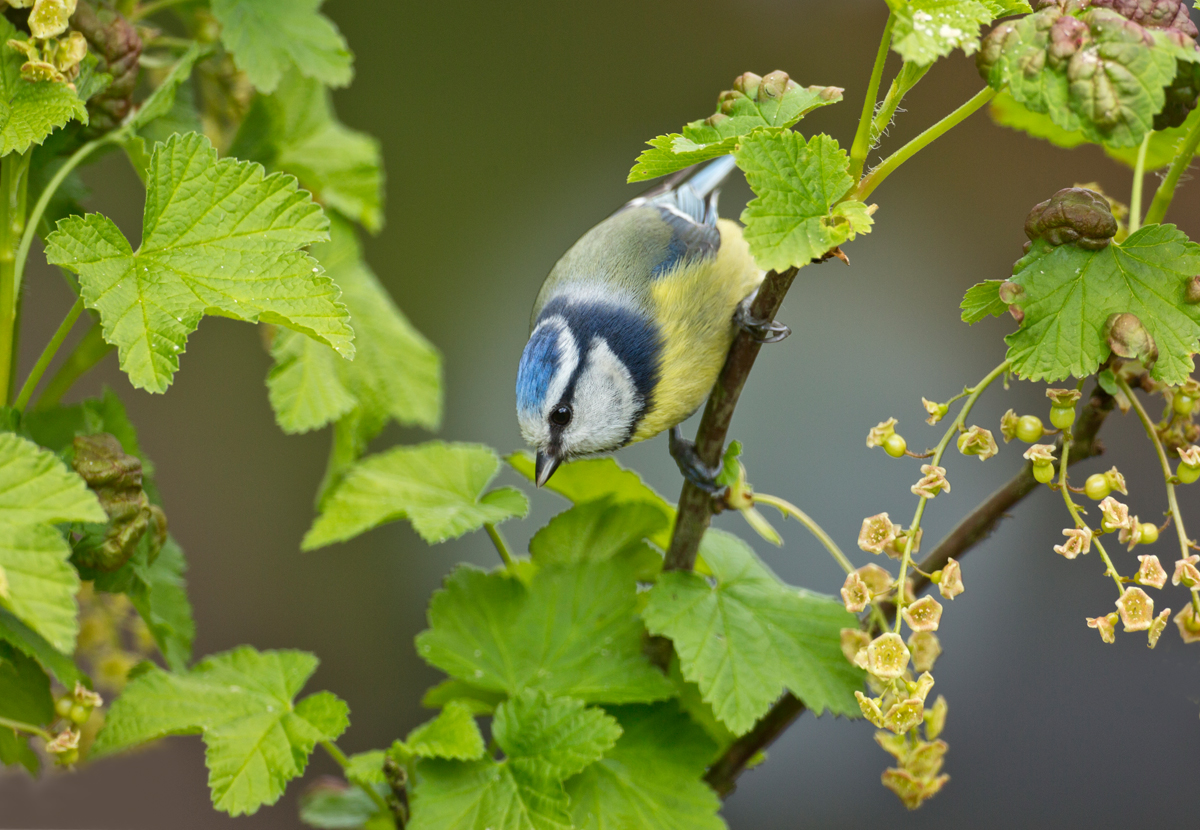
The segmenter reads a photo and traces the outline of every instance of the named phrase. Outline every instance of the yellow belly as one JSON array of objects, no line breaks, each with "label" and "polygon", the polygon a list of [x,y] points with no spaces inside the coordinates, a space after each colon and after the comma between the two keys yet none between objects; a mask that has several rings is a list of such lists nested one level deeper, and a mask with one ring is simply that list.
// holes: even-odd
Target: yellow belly
[{"label": "yellow belly", "polygon": [[631,440],[635,442],[650,438],[684,420],[702,404],[710,392],[736,333],[733,316],[738,304],[759,286],[764,275],[752,258],[739,226],[730,220],[718,220],[721,242],[717,259],[682,267],[657,279],[652,288],[655,316],[660,326],[663,343],[659,380],[648,410]]}]

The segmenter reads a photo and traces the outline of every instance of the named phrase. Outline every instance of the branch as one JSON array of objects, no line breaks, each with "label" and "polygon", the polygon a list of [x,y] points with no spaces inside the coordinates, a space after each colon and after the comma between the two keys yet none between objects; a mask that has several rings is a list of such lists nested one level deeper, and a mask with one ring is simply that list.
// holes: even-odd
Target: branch
[{"label": "branch", "polygon": [[805,704],[787,691],[750,731],[733,742],[707,772],[704,781],[722,798],[726,798],[735,790],[737,777],[743,772],[749,762],[778,738],[806,709]]}]

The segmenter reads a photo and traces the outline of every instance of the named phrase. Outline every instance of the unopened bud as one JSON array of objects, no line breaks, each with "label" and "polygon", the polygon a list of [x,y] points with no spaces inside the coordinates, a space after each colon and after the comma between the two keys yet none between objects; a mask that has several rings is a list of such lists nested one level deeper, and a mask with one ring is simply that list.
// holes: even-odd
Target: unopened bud
[{"label": "unopened bud", "polygon": [[930,740],[936,739],[943,731],[948,710],[948,705],[944,696],[939,695],[932,707],[927,708],[925,716],[925,736]]},{"label": "unopened bud", "polygon": [[1105,325],[1106,339],[1112,353],[1122,358],[1139,361],[1143,366],[1150,367],[1157,361],[1159,352],[1155,341],[1137,316],[1131,313],[1115,313],[1108,317]]},{"label": "unopened bud", "polygon": [[925,801],[937,794],[949,779],[949,775],[941,775],[934,779],[920,778],[905,769],[888,768],[881,776],[882,784],[893,792],[909,810],[915,810]]},{"label": "unopened bud", "polygon": [[733,89],[738,92],[750,97],[756,97],[763,78],[751,72],[747,72],[736,78],[733,84]]},{"label": "unopened bud", "polygon": [[856,691],[855,696],[859,704],[861,712],[866,719],[875,726],[880,728],[884,728],[884,717],[877,701],[868,697],[860,691]]},{"label": "unopened bud", "polygon": [[922,741],[908,753],[903,767],[918,778],[932,778],[940,773],[948,747],[945,741],[938,740],[934,741]]}]

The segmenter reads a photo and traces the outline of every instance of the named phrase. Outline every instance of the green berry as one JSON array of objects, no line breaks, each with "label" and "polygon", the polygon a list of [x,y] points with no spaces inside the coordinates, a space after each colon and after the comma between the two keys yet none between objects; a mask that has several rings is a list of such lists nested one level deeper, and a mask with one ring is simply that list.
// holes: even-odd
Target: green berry
[{"label": "green berry", "polygon": [[1200,467],[1196,467],[1186,464],[1180,464],[1177,470],[1176,474],[1182,484],[1189,484],[1194,482],[1200,478]]},{"label": "green berry", "polygon": [[901,457],[905,455],[907,448],[906,440],[898,434],[892,433],[883,441],[883,446],[888,455],[895,458]]},{"label": "green berry", "polygon": [[67,718],[74,704],[72,698],[67,696],[56,699],[54,706],[56,714],[62,718]]},{"label": "green berry", "polygon": [[1034,465],[1033,470],[1033,474],[1036,481],[1045,484],[1053,480],[1055,472],[1053,463],[1046,463]]},{"label": "green berry", "polygon": [[61,766],[68,766],[76,763],[79,759],[79,749],[71,749],[56,756],[56,763]]},{"label": "green berry", "polygon": [[1149,523],[1140,524],[1139,544],[1154,544],[1158,539],[1159,535],[1159,531],[1156,525]]},{"label": "green berry", "polygon": [[1065,430],[1070,428],[1075,420],[1076,415],[1074,406],[1066,407],[1059,407],[1055,406],[1050,409],[1050,420],[1054,427]]},{"label": "green berry", "polygon": [[1196,399],[1186,394],[1178,393],[1174,397],[1172,403],[1174,412],[1180,416],[1186,417],[1192,413],[1196,404]]},{"label": "green berry", "polygon": [[1112,489],[1105,475],[1097,473],[1090,476],[1086,479],[1085,486],[1085,493],[1091,500],[1100,501],[1109,495]]},{"label": "green berry", "polygon": [[84,724],[90,716],[90,709],[80,704],[76,703],[71,706],[68,715],[69,719],[74,723],[78,725]]},{"label": "green berry", "polygon": [[1040,418],[1030,415],[1020,417],[1016,429],[1016,437],[1020,440],[1026,443],[1035,443],[1041,438],[1044,433],[1044,427]]}]

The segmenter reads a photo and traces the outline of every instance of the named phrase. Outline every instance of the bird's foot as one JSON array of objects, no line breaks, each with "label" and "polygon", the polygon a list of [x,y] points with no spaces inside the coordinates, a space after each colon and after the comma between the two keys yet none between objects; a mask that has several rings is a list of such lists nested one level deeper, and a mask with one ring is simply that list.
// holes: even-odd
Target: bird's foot
[{"label": "bird's foot", "polygon": [[751,311],[751,304],[757,292],[748,297],[739,304],[734,316],[734,322],[741,329],[750,335],[753,339],[762,344],[770,344],[777,343],[788,337],[792,332],[788,326],[777,321],[764,319],[755,317]]},{"label": "bird's foot", "polygon": [[672,457],[676,462],[681,473],[687,481],[714,498],[719,498],[726,489],[724,485],[718,483],[717,479],[721,472],[721,468],[712,469],[699,458],[694,442],[683,438],[679,426],[674,426],[669,433],[669,450]]}]

